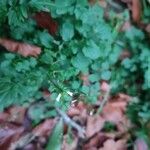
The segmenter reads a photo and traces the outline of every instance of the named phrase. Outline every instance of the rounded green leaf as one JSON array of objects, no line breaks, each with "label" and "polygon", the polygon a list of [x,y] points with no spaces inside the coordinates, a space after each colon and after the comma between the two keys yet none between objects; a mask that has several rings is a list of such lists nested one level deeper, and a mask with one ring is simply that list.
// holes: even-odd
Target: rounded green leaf
[{"label": "rounded green leaf", "polygon": [[98,74],[92,74],[89,76],[89,80],[92,82],[95,82],[100,80],[100,75]]},{"label": "rounded green leaf", "polygon": [[104,80],[109,80],[111,77],[111,72],[108,70],[104,71],[103,71],[101,75],[101,78]]},{"label": "rounded green leaf", "polygon": [[62,27],[60,34],[61,34],[62,38],[64,41],[68,41],[71,40],[74,35],[74,28],[73,24],[72,24],[69,22],[65,22]]},{"label": "rounded green leaf", "polygon": [[99,56],[100,58],[101,53],[100,52],[100,48],[96,45],[94,41],[90,41],[87,45],[87,46],[84,47],[83,50],[82,49],[84,55],[89,58],[94,60],[98,58]]},{"label": "rounded green leaf", "polygon": [[73,66],[79,69],[80,70],[84,70],[89,66],[90,62],[91,61],[82,54],[83,53],[78,53],[76,57],[74,57],[71,61]]}]

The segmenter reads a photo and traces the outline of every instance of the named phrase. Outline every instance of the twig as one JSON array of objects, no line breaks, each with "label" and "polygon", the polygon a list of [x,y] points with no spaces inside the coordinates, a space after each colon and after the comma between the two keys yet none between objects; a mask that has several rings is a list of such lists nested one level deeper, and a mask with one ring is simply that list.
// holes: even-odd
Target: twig
[{"label": "twig", "polygon": [[56,110],[61,117],[63,118],[64,122],[77,130],[80,137],[83,138],[85,137],[85,130],[79,125],[75,122],[68,116],[67,115],[67,114],[58,108],[56,108]]},{"label": "twig", "polygon": [[97,111],[96,115],[100,114],[101,112],[102,114],[103,108],[109,99],[110,91],[111,88],[110,87],[106,93],[105,92],[104,99],[102,101],[100,106]]},{"label": "twig", "polygon": [[19,139],[19,140],[14,143],[12,143],[9,149],[10,150],[22,149],[23,148],[34,140],[36,139],[34,138],[38,137],[32,133],[28,133],[30,134],[27,134]]}]

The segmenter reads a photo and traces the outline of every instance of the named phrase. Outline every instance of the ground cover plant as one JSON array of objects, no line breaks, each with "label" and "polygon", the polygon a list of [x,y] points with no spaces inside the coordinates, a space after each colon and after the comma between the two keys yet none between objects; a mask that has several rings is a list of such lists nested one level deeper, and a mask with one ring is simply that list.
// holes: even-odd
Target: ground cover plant
[{"label": "ground cover plant", "polygon": [[[81,0],[0,0],[0,104],[0,121],[2,125],[0,129],[0,134],[2,131],[2,141],[0,145],[1,149],[30,149],[65,149],[92,149],[107,150],[114,145],[114,150],[127,149],[148,149],[150,135],[149,130],[150,122],[149,105],[150,75],[150,46],[149,42],[150,38],[150,4],[148,0],[114,0],[116,1],[107,0],[93,1]],[[10,127],[4,131],[6,126]],[[64,127],[63,119],[66,125]]]}]

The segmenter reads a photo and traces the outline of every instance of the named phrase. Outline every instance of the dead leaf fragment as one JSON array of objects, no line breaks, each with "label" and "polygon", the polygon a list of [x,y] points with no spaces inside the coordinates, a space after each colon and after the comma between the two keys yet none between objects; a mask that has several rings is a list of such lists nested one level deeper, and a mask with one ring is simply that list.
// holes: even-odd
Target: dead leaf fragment
[{"label": "dead leaf fragment", "polygon": [[49,91],[50,90],[45,89],[41,92],[43,93],[43,97],[46,99],[50,98],[51,94]]},{"label": "dead leaf fragment", "polygon": [[35,128],[33,131],[33,134],[40,137],[40,136],[44,137],[48,137],[52,130],[55,125],[56,121],[57,120],[52,119],[48,119],[46,120]]},{"label": "dead leaf fragment", "polygon": [[148,146],[144,140],[142,139],[137,139],[135,142],[134,146],[136,150],[148,150]]},{"label": "dead leaf fragment", "polygon": [[141,4],[140,0],[132,0],[132,4],[131,8],[132,12],[132,18],[135,23],[139,23],[140,22],[142,10],[141,11],[142,7],[141,9]]},{"label": "dead leaf fragment", "polygon": [[40,12],[36,13],[34,17],[33,17],[36,21],[38,26],[44,29],[47,29],[51,35],[55,35],[58,29],[58,25],[56,21],[53,21],[55,20],[51,17],[50,13],[42,11],[43,12]]},{"label": "dead leaf fragment", "polygon": [[87,86],[90,85],[89,76],[88,72],[87,74],[82,74],[81,73],[80,78],[83,82],[83,85]]},{"label": "dead leaf fragment", "polygon": [[106,92],[110,90],[110,86],[106,81],[102,81],[101,86],[101,91]]},{"label": "dead leaf fragment", "polygon": [[102,133],[100,132],[94,136],[89,140],[91,141],[89,141],[84,145],[84,149],[89,150],[90,150],[94,147],[101,147],[105,141],[106,139],[107,141],[108,137]]},{"label": "dead leaf fragment", "polygon": [[122,111],[120,109],[113,107],[109,105],[106,105],[103,110],[102,115],[105,120],[111,122],[115,124],[119,124],[117,123],[122,122],[124,116],[123,115]]},{"label": "dead leaf fragment", "polygon": [[112,139],[108,139],[104,144],[103,148],[98,149],[101,150],[126,150],[126,140],[121,140],[115,141]]},{"label": "dead leaf fragment", "polygon": [[125,58],[129,58],[131,56],[131,52],[130,54],[129,50],[124,49],[121,54],[120,56],[120,60],[124,60]]},{"label": "dead leaf fragment", "polygon": [[122,25],[120,29],[120,32],[124,31],[122,32],[129,30],[131,27],[132,26],[130,21],[125,21]]},{"label": "dead leaf fragment", "polygon": [[71,117],[78,115],[80,115],[80,110],[78,108],[74,107],[70,107],[67,114]]},{"label": "dead leaf fragment", "polygon": [[24,107],[18,106],[13,106],[15,107],[10,107],[7,112],[8,112],[9,116],[10,117],[6,120],[9,122],[17,123],[18,124],[22,124],[24,122],[26,110]]},{"label": "dead leaf fragment", "polygon": [[32,56],[37,57],[41,52],[41,48],[34,45],[31,45],[26,43],[22,43],[15,41],[7,39],[4,39],[0,38],[0,45],[1,45],[7,49],[8,51],[13,52],[19,53],[21,55],[25,57],[30,56]]},{"label": "dead leaf fragment", "polygon": [[5,112],[0,112],[0,124],[4,122],[6,120],[8,120],[9,116],[9,114]]},{"label": "dead leaf fragment", "polygon": [[102,113],[102,117],[106,120],[104,121],[108,121],[114,123],[116,126],[118,131],[122,132],[126,132],[128,127],[129,129],[131,126],[131,124],[125,113],[128,103],[130,100],[131,99],[130,96],[123,94],[119,93],[121,94],[117,94],[119,95],[113,98],[108,102],[107,103],[104,107]]},{"label": "dead leaf fragment", "polygon": [[96,116],[98,115],[94,116],[88,116],[87,120],[87,124],[86,133],[87,137],[90,137],[101,130],[103,128],[105,120],[100,116]]},{"label": "dead leaf fragment", "polygon": [[1,123],[0,132],[0,149],[4,150],[8,150],[8,149],[11,144],[12,143],[18,140],[21,135],[24,131],[24,128],[22,127],[7,123],[3,123],[3,126]]},{"label": "dead leaf fragment", "polygon": [[146,31],[150,36],[150,25],[149,23],[146,27]]},{"label": "dead leaf fragment", "polygon": [[108,7],[107,6],[107,2],[104,0],[99,0],[99,5],[104,8]]},{"label": "dead leaf fragment", "polygon": [[77,143],[78,141],[77,137],[74,138],[72,142],[69,143],[67,140],[68,140],[68,138],[66,134],[63,138],[62,150],[76,150]]}]

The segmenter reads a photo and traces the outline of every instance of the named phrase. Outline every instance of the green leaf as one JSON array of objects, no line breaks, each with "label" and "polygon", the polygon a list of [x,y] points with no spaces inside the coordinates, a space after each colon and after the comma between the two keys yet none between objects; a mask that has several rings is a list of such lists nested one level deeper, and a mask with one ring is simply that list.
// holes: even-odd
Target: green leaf
[{"label": "green leaf", "polygon": [[109,67],[109,62],[107,61],[105,62],[103,62],[101,66],[103,70],[109,69],[110,65]]},{"label": "green leaf", "polygon": [[20,5],[20,11],[23,17],[26,18],[28,17],[27,9],[28,8],[22,5],[21,7]]},{"label": "green leaf", "polygon": [[111,72],[108,70],[104,71],[103,71],[101,75],[101,78],[104,80],[109,80],[111,77]]},{"label": "green leaf", "polygon": [[75,4],[76,0],[62,0],[64,1],[60,0],[55,0],[54,6],[49,7],[50,9],[51,14],[54,18],[55,16],[55,18],[67,13],[69,14],[73,14],[74,10],[74,2]]},{"label": "green leaf", "polygon": [[56,125],[52,133],[52,134],[49,139],[48,144],[46,148],[46,150],[61,150],[61,145],[63,134],[63,122],[61,118],[60,120]]},{"label": "green leaf", "polygon": [[50,48],[51,46],[52,40],[53,42],[53,37],[47,32],[39,32],[38,35],[39,39],[41,44],[47,48]]},{"label": "green leaf", "polygon": [[83,6],[87,6],[88,5],[88,1],[86,0],[76,0],[77,5]]},{"label": "green leaf", "polygon": [[72,84],[71,84],[73,89],[78,89],[80,86],[80,82],[76,81],[73,81]]},{"label": "green leaf", "polygon": [[123,59],[122,64],[126,69],[130,69],[132,66],[132,61],[128,58],[124,59],[124,61]]},{"label": "green leaf", "polygon": [[46,64],[52,64],[53,62],[54,53],[48,49],[45,49],[43,55],[41,57],[40,61]]},{"label": "green leaf", "polygon": [[102,21],[103,15],[103,10],[99,5],[95,4],[95,5],[89,7],[88,11],[84,12],[81,16],[82,17],[80,17],[83,23],[86,24],[90,25],[91,26],[95,25],[95,24],[99,22],[97,21]]},{"label": "green leaf", "polygon": [[[132,27],[128,29],[125,33],[125,36],[130,40],[134,40],[134,39],[138,40],[139,39],[140,40],[144,39],[144,34],[141,30],[137,28],[132,26]],[[137,38],[138,39],[136,39],[136,38]]]},{"label": "green leaf", "polygon": [[57,114],[56,110],[52,107],[53,108],[48,108],[51,107],[52,104],[48,102],[40,101],[36,103],[32,105],[31,105],[28,111],[28,114],[34,124],[38,124],[40,121],[49,117],[55,117]]},{"label": "green leaf", "polygon": [[15,54],[10,53],[6,53],[5,56],[5,58],[9,60],[13,60],[15,58]]},{"label": "green leaf", "polygon": [[98,47],[94,41],[90,41],[86,44],[88,45],[84,47],[82,51],[83,51],[83,53],[85,56],[94,60],[101,56],[100,48]]},{"label": "green leaf", "polygon": [[[84,7],[76,7],[76,9],[74,11],[75,15],[77,19],[82,19],[82,17],[81,17],[84,13],[88,11],[89,10]],[[80,1],[81,1],[82,0],[80,0]]]},{"label": "green leaf", "polygon": [[76,57],[73,57],[71,61],[73,66],[77,68],[82,71],[82,70],[86,69],[89,65],[90,64],[90,60],[81,53],[78,53]]},{"label": "green leaf", "polygon": [[81,89],[81,93],[82,92],[87,95],[89,94],[90,88],[87,86],[83,85]]},{"label": "green leaf", "polygon": [[20,22],[19,23],[18,17],[16,11],[12,10],[11,9],[8,13],[8,19],[9,25],[14,25],[15,26],[19,24]]},{"label": "green leaf", "polygon": [[89,76],[89,80],[92,82],[95,82],[100,80],[100,75],[95,73],[96,74],[92,74]]},{"label": "green leaf", "polygon": [[117,45],[115,45],[111,48],[110,49],[108,52],[110,52],[108,54],[109,60],[109,64],[113,65],[114,64],[116,63],[118,59],[121,54],[121,47]]},{"label": "green leaf", "polygon": [[30,60],[30,65],[31,67],[35,67],[37,64],[37,60],[33,57],[31,57]]},{"label": "green leaf", "polygon": [[103,40],[112,40],[113,36],[112,38],[111,27],[105,23],[100,23],[102,24],[96,25],[92,28],[94,28],[94,32],[98,34],[99,38]]},{"label": "green leaf", "polygon": [[91,66],[91,68],[95,71],[97,71],[101,69],[101,61],[96,60]]},{"label": "green leaf", "polygon": [[61,35],[63,40],[66,41],[68,41],[72,39],[74,35],[74,27],[72,23],[71,25],[71,23],[67,21],[67,22],[64,23],[60,32]]},{"label": "green leaf", "polygon": [[72,4],[75,0],[68,0],[70,1],[66,0],[55,0],[55,3],[57,6],[66,7]]},{"label": "green leaf", "polygon": [[48,0],[32,0],[29,2],[29,6],[33,8],[35,8],[39,10],[46,10],[46,7],[55,7],[55,4],[52,2]]}]

